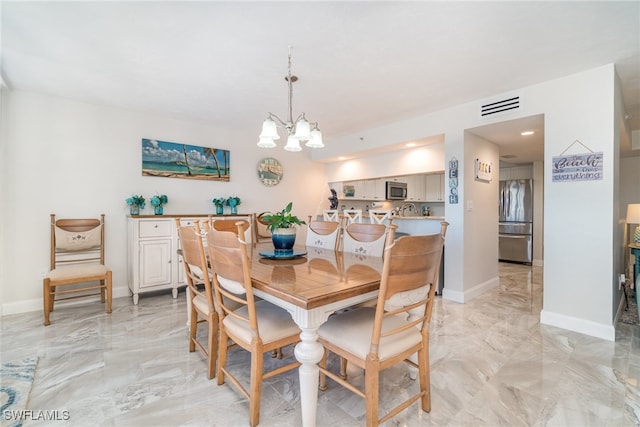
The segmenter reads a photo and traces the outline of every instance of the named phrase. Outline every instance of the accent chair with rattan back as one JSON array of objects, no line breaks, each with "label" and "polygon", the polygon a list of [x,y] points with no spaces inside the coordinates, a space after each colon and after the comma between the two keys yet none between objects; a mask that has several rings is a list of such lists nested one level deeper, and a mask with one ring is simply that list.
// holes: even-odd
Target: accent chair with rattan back
[{"label": "accent chair with rattan back", "polygon": [[272,235],[268,228],[267,223],[262,220],[263,216],[268,214],[268,212],[262,212],[262,213],[254,215],[254,243],[258,243],[266,241],[271,241]]},{"label": "accent chair with rattan back", "polygon": [[[254,299],[250,274],[250,262],[244,237],[248,225],[246,221],[238,221],[237,232],[221,231],[214,228],[207,233],[207,244],[218,313],[220,320],[220,349],[218,363],[218,385],[224,384],[225,378],[229,379],[232,383],[249,402],[249,420],[251,426],[256,426],[259,422],[261,391],[263,380],[298,367],[300,362],[290,363],[268,372],[264,372],[264,353],[272,351],[300,341],[300,330],[288,312],[266,301]],[[248,391],[227,366],[229,341],[251,353],[250,383]]]},{"label": "accent chair with rattan back", "polygon": [[[330,317],[318,330],[319,341],[325,348],[325,353],[319,364],[321,390],[326,389],[326,375],[330,378],[366,400],[366,426],[375,426],[385,422],[420,399],[423,412],[431,412],[429,357],[429,330],[446,230],[448,223],[442,222],[440,234],[407,236],[401,237],[394,241],[396,225],[391,225],[385,249],[380,289],[376,307],[363,307],[343,312]],[[379,413],[379,380],[380,372],[403,361],[418,368],[420,385],[419,391],[381,417]],[[327,369],[327,350],[365,370],[364,391],[347,382],[344,378]],[[417,353],[417,364],[409,359]]]},{"label": "accent chair with rattan back", "polygon": [[50,214],[50,270],[46,275],[43,280],[44,326],[50,325],[50,314],[54,309],[54,303],[58,301],[100,295],[101,302],[106,304],[106,313],[112,313],[112,272],[105,264],[104,225],[104,213],[99,218],[81,219],[56,219],[55,214]]}]

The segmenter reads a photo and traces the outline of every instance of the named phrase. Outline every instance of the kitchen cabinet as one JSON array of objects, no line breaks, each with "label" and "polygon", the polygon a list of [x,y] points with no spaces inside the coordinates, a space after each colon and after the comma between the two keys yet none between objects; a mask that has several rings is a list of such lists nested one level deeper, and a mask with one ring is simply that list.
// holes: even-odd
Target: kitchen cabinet
[{"label": "kitchen cabinet", "polygon": [[[194,221],[209,218],[208,213],[199,215],[179,216],[140,216],[128,217],[127,268],[127,277],[128,285],[134,304],[138,304],[140,294],[160,290],[171,290],[173,298],[177,298],[179,286],[184,286],[184,272],[181,258],[177,252],[179,248],[179,240],[175,223],[175,218],[180,217],[181,225],[193,225]],[[211,219],[246,219],[252,225],[252,215],[213,215]],[[246,242],[251,242],[251,227],[245,236]]]},{"label": "kitchen cabinet", "polygon": [[426,176],[422,174],[417,175],[410,175],[406,177],[407,183],[407,201],[414,202],[421,202],[426,201]]},{"label": "kitchen cabinet", "polygon": [[445,195],[444,186],[445,182],[444,173],[438,173],[434,174],[430,174],[426,175],[425,186],[426,184],[426,202],[444,202],[444,193]]},{"label": "kitchen cabinet", "polygon": [[385,200],[386,196],[385,194],[386,188],[385,180],[381,179],[369,179],[363,181],[363,198],[366,200],[375,200],[373,201],[381,200]]}]

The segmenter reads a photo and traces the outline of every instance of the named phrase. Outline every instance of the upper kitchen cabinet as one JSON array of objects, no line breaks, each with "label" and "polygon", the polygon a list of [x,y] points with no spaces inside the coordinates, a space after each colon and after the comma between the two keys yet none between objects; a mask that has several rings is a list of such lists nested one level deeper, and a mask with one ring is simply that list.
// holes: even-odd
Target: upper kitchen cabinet
[{"label": "upper kitchen cabinet", "polygon": [[504,180],[523,179],[533,179],[533,165],[522,165],[524,166],[505,167],[501,167],[499,173],[499,180],[504,181]]},{"label": "upper kitchen cabinet", "polygon": [[412,175],[406,176],[407,188],[407,201],[416,202],[422,202],[427,200],[426,195],[426,176],[422,174],[418,175]]},{"label": "upper kitchen cabinet", "polygon": [[445,182],[444,173],[437,173],[435,174],[430,174],[426,175],[426,202],[444,202],[444,184]]},{"label": "upper kitchen cabinet", "polygon": [[339,199],[350,200],[385,200],[385,179],[369,179],[365,180],[359,180],[331,183],[330,187],[336,190],[337,195]]},{"label": "upper kitchen cabinet", "polygon": [[385,191],[385,180],[381,179],[369,179],[363,181],[363,186],[362,191],[363,197],[367,200],[385,200],[386,196]]}]

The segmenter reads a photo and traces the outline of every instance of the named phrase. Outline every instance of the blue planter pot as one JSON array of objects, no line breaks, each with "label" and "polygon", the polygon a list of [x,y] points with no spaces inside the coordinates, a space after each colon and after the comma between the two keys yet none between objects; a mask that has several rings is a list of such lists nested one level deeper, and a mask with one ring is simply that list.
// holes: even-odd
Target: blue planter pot
[{"label": "blue planter pot", "polygon": [[272,234],[272,241],[276,252],[292,251],[295,243],[296,235],[296,228],[289,228],[287,229],[276,229]]}]

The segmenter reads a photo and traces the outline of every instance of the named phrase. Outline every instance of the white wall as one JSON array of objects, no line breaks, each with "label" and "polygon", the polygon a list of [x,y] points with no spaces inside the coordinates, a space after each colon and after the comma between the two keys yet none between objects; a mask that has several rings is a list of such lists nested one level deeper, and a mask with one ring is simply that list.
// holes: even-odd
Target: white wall
[{"label": "white wall", "polygon": [[[612,308],[615,304],[614,279],[619,270],[614,247],[621,245],[615,231],[613,206],[616,201],[615,168],[618,143],[614,127],[615,70],[612,63],[598,68],[447,109],[347,135],[332,141],[333,147],[340,147],[345,154],[362,150],[356,141],[362,137],[372,147],[381,147],[390,142],[406,141],[432,135],[445,134],[445,163],[455,156],[461,164],[459,194],[460,204],[445,204],[445,218],[451,225],[447,231],[444,298],[464,299],[469,291],[483,285],[485,279],[469,273],[485,254],[465,250],[468,238],[472,235],[464,209],[464,201],[477,198],[473,188],[467,188],[467,175],[474,161],[466,154],[464,130],[501,121],[541,114],[545,115],[544,193],[544,306],[541,316],[541,322],[613,340],[614,336],[614,313]],[[577,139],[593,150],[604,152],[604,178],[600,181],[551,183],[550,167],[553,156],[559,155]],[[481,104],[508,98],[514,95],[521,96],[520,109],[489,118],[482,118],[479,113]],[[336,154],[330,151],[313,154],[315,159],[327,158]]]},{"label": "white wall", "polygon": [[536,161],[533,164],[533,235],[533,260],[532,264],[535,266],[543,266],[544,254],[543,234],[544,232],[544,163],[541,161]]},{"label": "white wall", "polygon": [[445,150],[444,141],[430,145],[378,154],[327,164],[327,173],[329,182],[335,182],[353,180],[374,178],[442,171],[444,167],[444,156]]},{"label": "white wall", "polygon": [[[55,213],[60,216],[93,216],[106,213],[107,262],[114,272],[114,295],[127,295],[126,270],[126,198],[135,192],[150,197],[157,193],[169,195],[169,203],[164,207],[167,214],[214,213],[211,198],[237,195],[241,198],[240,213],[247,213],[281,209],[290,201],[294,201],[294,213],[304,218],[315,211],[320,203],[328,203],[329,194],[324,165],[310,160],[309,151],[290,153],[281,148],[266,150],[255,147],[259,123],[249,123],[246,131],[215,128],[205,123],[199,123],[87,104],[26,92],[15,91],[2,97],[2,186],[0,230],[0,247],[2,263],[0,288],[3,314],[41,309],[42,293],[41,271],[48,269],[49,243],[49,213]],[[221,182],[141,176],[141,138],[148,138],[231,150],[231,182]],[[262,157],[275,157],[284,165],[284,175],[280,184],[274,187],[264,187],[257,178],[256,166]],[[143,213],[152,214],[151,208],[148,204]]]},{"label": "white wall", "polygon": [[[459,200],[464,210],[465,231],[464,236],[464,273],[465,277],[461,302],[469,300],[498,285],[499,281],[498,268],[498,226],[499,218],[497,206],[498,197],[499,169],[499,147],[495,144],[469,132],[465,132],[465,146],[464,179],[465,197]],[[475,180],[475,159],[491,163],[493,167],[491,182]]]}]

